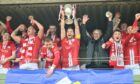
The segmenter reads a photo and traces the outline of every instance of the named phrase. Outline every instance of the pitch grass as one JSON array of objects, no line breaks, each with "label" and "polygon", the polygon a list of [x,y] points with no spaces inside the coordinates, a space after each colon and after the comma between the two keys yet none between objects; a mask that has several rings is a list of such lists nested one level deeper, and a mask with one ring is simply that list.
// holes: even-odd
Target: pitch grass
[{"label": "pitch grass", "polygon": [[[6,84],[4,83],[5,81],[6,75],[4,74],[0,74],[0,84]],[[134,75],[134,84],[140,84],[140,75],[136,75],[135,77]]]},{"label": "pitch grass", "polygon": [[136,75],[135,77],[134,75],[134,84],[140,84],[140,75]]}]

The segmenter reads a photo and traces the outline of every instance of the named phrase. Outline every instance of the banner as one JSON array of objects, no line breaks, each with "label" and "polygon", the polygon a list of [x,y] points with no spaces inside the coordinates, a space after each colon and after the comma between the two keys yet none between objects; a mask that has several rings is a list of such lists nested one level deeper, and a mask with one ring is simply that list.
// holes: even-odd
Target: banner
[{"label": "banner", "polygon": [[47,70],[22,70],[16,69],[12,69],[8,71],[6,78],[6,84],[133,84],[133,75],[131,70],[85,70],[73,71],[59,70],[55,70],[55,71],[51,77],[46,77]]}]

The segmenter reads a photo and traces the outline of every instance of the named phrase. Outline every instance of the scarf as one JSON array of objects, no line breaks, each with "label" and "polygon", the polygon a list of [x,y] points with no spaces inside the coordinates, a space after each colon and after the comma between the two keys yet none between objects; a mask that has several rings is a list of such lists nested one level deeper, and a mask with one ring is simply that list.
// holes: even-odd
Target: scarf
[{"label": "scarf", "polygon": [[31,62],[33,59],[33,50],[35,39],[35,37],[32,37],[30,38],[25,39],[24,43],[23,41],[23,45],[20,51],[21,53],[21,59],[24,59],[26,63]]},{"label": "scarf", "polygon": [[114,42],[112,47],[111,60],[112,61],[116,61],[116,65],[119,66],[124,66],[124,60],[123,51],[123,47],[121,42]]}]

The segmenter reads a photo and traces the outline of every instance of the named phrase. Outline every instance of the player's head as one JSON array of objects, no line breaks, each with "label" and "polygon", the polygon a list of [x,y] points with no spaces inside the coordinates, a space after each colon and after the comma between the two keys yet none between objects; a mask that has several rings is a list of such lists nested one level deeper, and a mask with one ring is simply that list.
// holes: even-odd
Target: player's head
[{"label": "player's head", "polygon": [[55,25],[51,24],[49,27],[51,34],[55,34],[56,33],[56,29],[57,29]]},{"label": "player's head", "polygon": [[113,35],[112,37],[114,41],[119,42],[121,39],[121,31],[119,30],[114,30]]},{"label": "player's head", "polygon": [[49,48],[52,48],[53,44],[53,42],[51,38],[47,37],[46,36],[44,40],[44,44],[47,48],[51,49]]},{"label": "player's head", "polygon": [[74,36],[74,31],[72,27],[68,27],[70,28],[67,28],[66,33],[66,35],[68,39],[72,39]]},{"label": "player's head", "polygon": [[28,36],[30,36],[35,35],[36,31],[34,27],[33,26],[29,26],[27,32]]},{"label": "player's head", "polygon": [[100,29],[97,29],[93,30],[92,34],[92,38],[96,40],[100,39],[100,38],[102,35],[102,31]]},{"label": "player's head", "polygon": [[10,40],[10,34],[5,30],[3,30],[2,33],[2,39],[3,41],[7,41]]},{"label": "player's head", "polygon": [[122,32],[126,32],[127,30],[127,23],[123,23],[120,25],[120,29]]}]

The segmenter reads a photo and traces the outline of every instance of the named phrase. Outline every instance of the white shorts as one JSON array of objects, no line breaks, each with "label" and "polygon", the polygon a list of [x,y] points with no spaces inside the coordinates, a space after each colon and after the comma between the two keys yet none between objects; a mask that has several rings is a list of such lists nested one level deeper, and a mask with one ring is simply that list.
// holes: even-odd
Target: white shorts
[{"label": "white shorts", "polygon": [[64,70],[80,70],[80,69],[79,65],[75,65],[77,66],[74,66],[66,68],[61,68]]},{"label": "white shorts", "polygon": [[21,69],[34,70],[38,69],[38,64],[36,63],[24,63],[26,64],[21,64],[19,68]]},{"label": "white shorts", "polygon": [[140,68],[139,64],[134,64],[132,65],[125,65],[125,69],[131,69],[132,70],[134,75],[140,75]]}]

